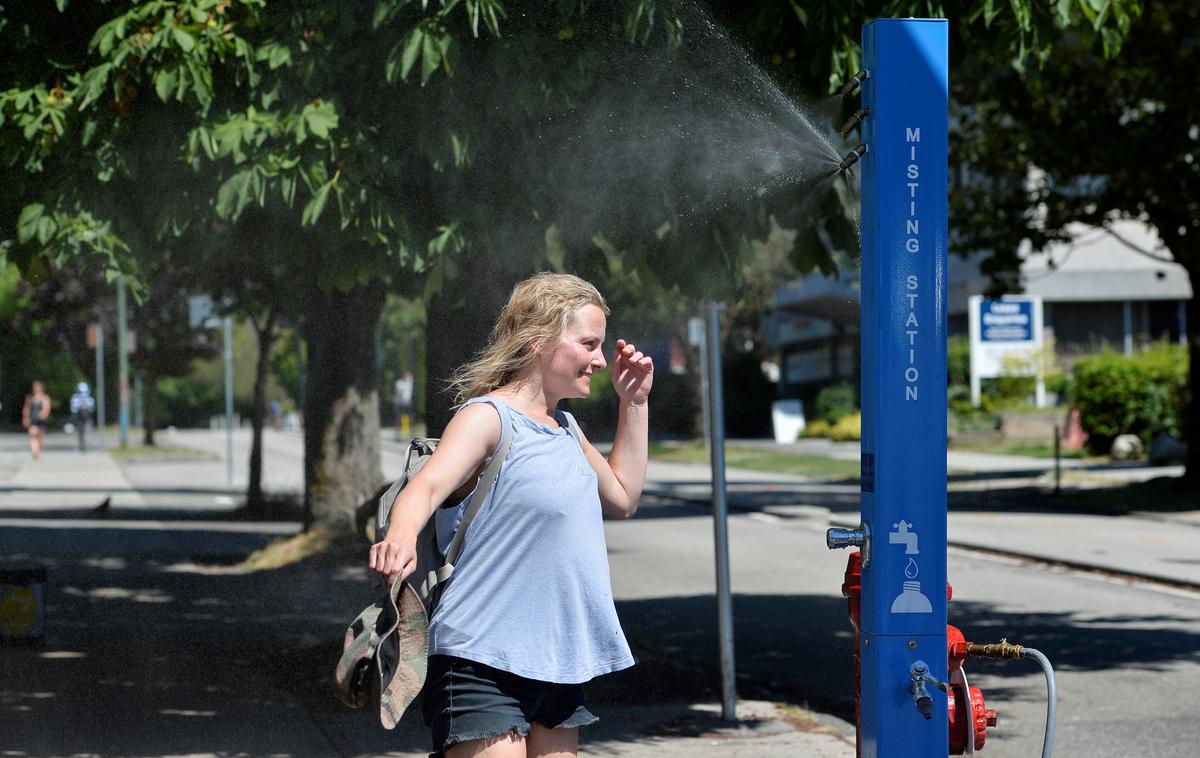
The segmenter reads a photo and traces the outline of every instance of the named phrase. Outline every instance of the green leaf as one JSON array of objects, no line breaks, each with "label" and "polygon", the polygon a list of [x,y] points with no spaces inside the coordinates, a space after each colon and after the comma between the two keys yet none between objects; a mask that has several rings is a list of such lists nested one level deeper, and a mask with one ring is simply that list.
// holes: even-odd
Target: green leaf
[{"label": "green leaf", "polygon": [[436,40],[430,35],[424,33],[422,43],[422,61],[421,82],[423,86],[427,83],[431,75],[436,71],[441,59],[440,50]]},{"label": "green leaf", "polygon": [[50,216],[44,215],[38,219],[36,227],[36,237],[39,243],[44,246],[49,243],[54,236],[58,229],[58,225],[54,219]]},{"label": "green leaf", "polygon": [[18,240],[22,243],[26,243],[33,239],[37,232],[37,223],[43,216],[45,208],[43,204],[37,203],[33,203],[25,206],[20,213],[17,226],[18,230]]},{"label": "green leaf", "polygon": [[790,4],[795,15],[801,25],[807,27],[808,25],[807,11],[798,4],[797,0],[790,0]]},{"label": "green leaf", "polygon": [[268,66],[272,71],[286,64],[291,62],[292,58],[290,49],[282,45],[274,45],[271,50],[268,59]]},{"label": "green leaf", "polygon": [[26,140],[32,140],[39,130],[46,117],[46,112],[44,111],[40,114],[27,122],[23,131],[23,135]]},{"label": "green leaf", "polygon": [[89,70],[84,75],[80,87],[81,100],[78,106],[80,110],[84,110],[87,106],[99,98],[104,91],[107,84],[112,65],[111,63],[103,63]]},{"label": "green leaf", "polygon": [[218,192],[216,211],[222,218],[231,219],[236,219],[250,202],[260,194],[262,180],[255,168],[251,167],[238,172],[223,183]]},{"label": "green leaf", "polygon": [[176,43],[184,53],[190,53],[195,49],[196,41],[194,37],[186,30],[178,26],[171,26],[172,35]]},{"label": "green leaf", "polygon": [[1001,8],[997,6],[994,0],[986,0],[983,8],[984,22],[986,27],[990,27],[993,20],[998,16],[1001,11]]},{"label": "green leaf", "polygon": [[177,82],[176,67],[170,67],[158,70],[154,77],[154,84],[156,92],[162,102],[166,102],[174,95]]},{"label": "green leaf", "polygon": [[334,107],[330,102],[316,101],[306,107],[303,114],[308,131],[320,139],[327,139],[331,130],[338,127],[338,115]]},{"label": "green leaf", "polygon": [[333,186],[333,179],[322,185],[316,192],[313,197],[306,205],[302,213],[301,222],[302,226],[311,226],[316,224],[320,217],[327,202],[329,193]]},{"label": "green leaf", "polygon": [[102,57],[107,56],[112,49],[116,41],[117,36],[115,26],[115,22],[111,21],[98,28],[89,43],[89,50],[96,50]]},{"label": "green leaf", "polygon": [[1020,29],[1024,32],[1030,31],[1032,25],[1032,10],[1028,0],[1010,0],[1010,6]]},{"label": "green leaf", "polygon": [[420,28],[414,28],[410,34],[404,48],[401,64],[400,78],[405,81],[416,60],[421,49],[424,33]]}]

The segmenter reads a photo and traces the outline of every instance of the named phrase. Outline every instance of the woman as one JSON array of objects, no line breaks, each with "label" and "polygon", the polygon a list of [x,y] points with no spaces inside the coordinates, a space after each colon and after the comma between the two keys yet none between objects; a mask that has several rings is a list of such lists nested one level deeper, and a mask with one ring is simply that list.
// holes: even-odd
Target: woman
[{"label": "woman", "polygon": [[45,431],[51,408],[51,402],[49,396],[45,394],[42,382],[34,380],[31,385],[31,394],[26,396],[22,412],[22,422],[28,433],[31,453],[35,461],[40,460],[44,439]]},{"label": "woman", "polygon": [[607,366],[603,351],[608,308],[593,285],[570,275],[540,274],[516,285],[494,328],[488,347],[451,382],[463,405],[448,425],[435,454],[396,498],[386,536],[372,548],[368,566],[386,577],[407,576],[415,569],[415,537],[440,504],[480,473],[508,427],[512,432],[511,446],[493,490],[469,528],[461,557],[430,622],[430,668],[424,692],[425,721],[433,730],[434,749],[451,758],[478,756],[487,758],[576,756],[579,727],[598,720],[586,707],[583,682],[634,664],[613,604],[601,515],[627,519],[634,514],[644,483],[647,454],[647,401],[653,378],[653,361],[624,340],[617,340],[611,375],[620,402],[616,437],[607,461],[587,440],[573,437],[567,413],[556,409],[561,399],[588,397],[593,374]]}]

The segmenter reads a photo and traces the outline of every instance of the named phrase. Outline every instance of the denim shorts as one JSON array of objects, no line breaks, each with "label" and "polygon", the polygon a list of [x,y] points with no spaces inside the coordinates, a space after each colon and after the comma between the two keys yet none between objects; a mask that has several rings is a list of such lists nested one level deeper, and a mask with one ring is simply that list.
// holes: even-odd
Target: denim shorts
[{"label": "denim shorts", "polygon": [[560,684],[528,679],[483,664],[452,656],[436,655],[429,657],[429,667],[423,695],[423,713],[426,724],[431,728],[434,756],[440,756],[442,751],[459,742],[488,738],[512,732],[527,737],[534,722],[549,728],[575,728],[595,723],[599,718],[588,710],[582,684]]}]

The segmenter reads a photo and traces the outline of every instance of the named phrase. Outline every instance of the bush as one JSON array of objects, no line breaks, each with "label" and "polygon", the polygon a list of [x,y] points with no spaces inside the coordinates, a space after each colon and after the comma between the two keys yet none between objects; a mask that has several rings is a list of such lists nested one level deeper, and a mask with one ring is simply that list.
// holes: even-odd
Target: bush
[{"label": "bush", "polygon": [[832,428],[829,435],[830,439],[837,441],[857,441],[861,439],[861,413],[856,412],[840,419]]},{"label": "bush", "polygon": [[187,377],[169,377],[158,380],[159,403],[157,410],[157,424],[160,429],[172,426],[187,428],[207,427],[211,416],[219,415],[224,412],[224,390],[220,384]]},{"label": "bush", "polygon": [[801,436],[808,438],[828,438],[835,441],[856,441],[861,439],[861,414],[857,412],[845,416],[832,424],[827,421],[819,418],[807,423]]},{"label": "bush", "polygon": [[970,379],[970,344],[969,337],[965,335],[956,335],[948,338],[948,359],[947,363],[948,375],[948,384],[952,386],[957,385],[969,387]]},{"label": "bush", "polygon": [[815,416],[831,425],[835,425],[842,419],[852,414],[857,410],[855,387],[847,381],[824,388],[817,394],[814,405]]},{"label": "bush", "polygon": [[1137,434],[1147,446],[1155,434],[1162,432],[1181,437],[1188,401],[1188,361],[1185,347],[1161,344],[1129,357],[1111,351],[1079,360],[1073,368],[1075,402],[1079,408],[1081,424],[1089,436],[1088,447],[1095,453],[1106,453],[1115,437],[1121,434]]}]

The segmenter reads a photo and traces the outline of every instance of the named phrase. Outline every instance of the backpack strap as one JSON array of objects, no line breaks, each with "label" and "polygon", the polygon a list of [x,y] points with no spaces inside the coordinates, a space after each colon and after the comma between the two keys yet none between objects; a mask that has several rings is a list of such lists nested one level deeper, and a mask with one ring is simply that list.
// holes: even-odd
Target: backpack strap
[{"label": "backpack strap", "polygon": [[511,420],[504,404],[488,397],[474,399],[467,404],[482,402],[493,406],[499,415],[502,427],[500,440],[489,462],[481,474],[468,504],[456,529],[451,543],[447,550],[445,564],[437,573],[439,583],[449,577],[461,553],[466,532],[471,522],[481,508],[497,478],[510,448],[513,434]]},{"label": "backpack strap", "polygon": [[565,411],[559,410],[558,412],[561,417],[565,417],[570,432],[580,446],[582,447],[584,438],[580,428],[574,416],[570,413]]}]

